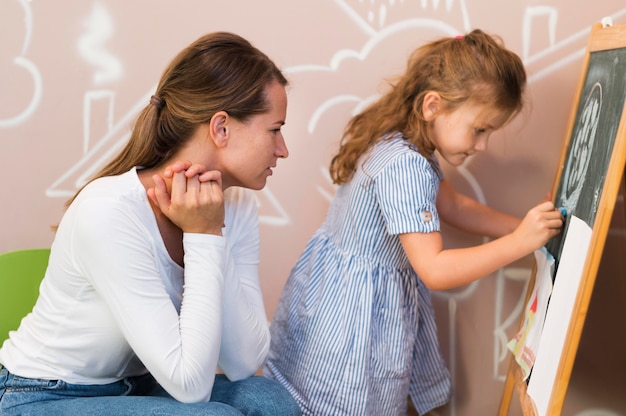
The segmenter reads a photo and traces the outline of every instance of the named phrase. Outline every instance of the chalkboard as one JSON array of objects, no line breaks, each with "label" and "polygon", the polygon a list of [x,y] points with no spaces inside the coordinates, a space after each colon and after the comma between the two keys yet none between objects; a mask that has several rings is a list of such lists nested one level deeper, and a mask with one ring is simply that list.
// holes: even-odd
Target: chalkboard
[{"label": "chalkboard", "polygon": [[566,208],[568,214],[563,232],[547,244],[547,249],[555,258],[556,268],[558,268],[563,242],[569,225],[569,219],[573,215],[581,219],[593,228],[610,160],[612,154],[626,96],[626,48],[591,52],[584,83],[578,104],[572,134],[570,138],[561,177],[555,196],[555,206]]},{"label": "chalkboard", "polygon": [[[625,178],[626,152],[626,121],[625,110],[626,88],[626,25],[613,25],[609,22],[595,24],[591,30],[580,81],[574,103],[553,188],[553,198],[556,206],[566,208],[567,214],[563,232],[546,245],[546,249],[555,259],[554,281],[559,266],[568,271],[569,263],[561,262],[561,256],[574,216],[578,225],[583,221],[591,231],[589,246],[583,265],[578,270],[580,278],[576,287],[569,284],[569,279],[556,282],[547,306],[546,325],[551,312],[557,308],[552,301],[564,292],[557,293],[557,287],[573,289],[572,305],[567,330],[555,345],[561,356],[552,361],[554,382],[550,378],[547,388],[553,388],[541,397],[542,402],[539,409],[528,393],[529,381],[524,379],[520,366],[512,355],[498,415],[503,416],[508,414],[513,390],[516,389],[524,415],[560,415],[562,408],[585,319],[620,185]],[[532,273],[526,299],[530,299],[536,282],[537,272],[536,266]],[[553,346],[550,331],[542,331],[540,341]],[[530,383],[534,375],[548,366],[540,367],[537,359],[530,375]],[[520,328],[525,324],[523,315]],[[553,366],[558,360],[558,367]]]}]

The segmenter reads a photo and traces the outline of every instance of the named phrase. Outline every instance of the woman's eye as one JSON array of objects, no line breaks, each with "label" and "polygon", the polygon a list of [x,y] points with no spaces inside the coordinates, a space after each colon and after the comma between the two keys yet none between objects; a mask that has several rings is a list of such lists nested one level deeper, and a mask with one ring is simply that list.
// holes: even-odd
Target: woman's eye
[{"label": "woman's eye", "polygon": [[486,129],[480,128],[476,128],[475,130],[475,134],[477,135],[484,134],[486,131]]}]

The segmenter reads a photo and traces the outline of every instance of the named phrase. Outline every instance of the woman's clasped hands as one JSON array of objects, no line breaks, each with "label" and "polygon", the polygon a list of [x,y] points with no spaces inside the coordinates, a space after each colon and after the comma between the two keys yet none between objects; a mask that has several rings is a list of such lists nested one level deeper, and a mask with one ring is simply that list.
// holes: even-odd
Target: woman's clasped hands
[{"label": "woman's clasped hands", "polygon": [[184,232],[191,233],[200,233],[221,235],[224,224],[224,199],[221,174],[218,170],[207,171],[204,166],[186,161],[178,161],[163,170],[161,174],[156,174],[152,176],[155,186],[147,191],[149,198],[161,211],[167,218]]}]

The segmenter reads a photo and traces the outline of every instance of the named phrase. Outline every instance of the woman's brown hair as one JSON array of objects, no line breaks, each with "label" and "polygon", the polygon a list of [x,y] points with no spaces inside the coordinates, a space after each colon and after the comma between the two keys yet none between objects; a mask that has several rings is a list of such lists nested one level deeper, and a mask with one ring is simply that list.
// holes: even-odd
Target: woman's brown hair
[{"label": "woman's brown hair", "polygon": [[177,152],[193,134],[199,125],[207,123],[216,112],[225,111],[232,117],[243,122],[254,115],[270,111],[265,91],[268,84],[275,81],[284,86],[289,82],[271,59],[245,39],[235,34],[226,32],[214,32],[201,37],[179,53],[171,62],[162,75],[154,96],[138,116],[128,142],[118,155],[91,179],[121,174],[136,166],[147,168],[159,166]]}]

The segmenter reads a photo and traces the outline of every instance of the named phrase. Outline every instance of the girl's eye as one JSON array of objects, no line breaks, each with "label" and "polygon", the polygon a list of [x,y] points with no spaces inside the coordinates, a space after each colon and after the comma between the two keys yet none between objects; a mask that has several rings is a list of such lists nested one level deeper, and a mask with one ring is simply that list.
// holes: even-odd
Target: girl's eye
[{"label": "girl's eye", "polygon": [[478,135],[484,134],[486,131],[486,129],[480,128],[476,128],[475,130],[475,134]]}]

